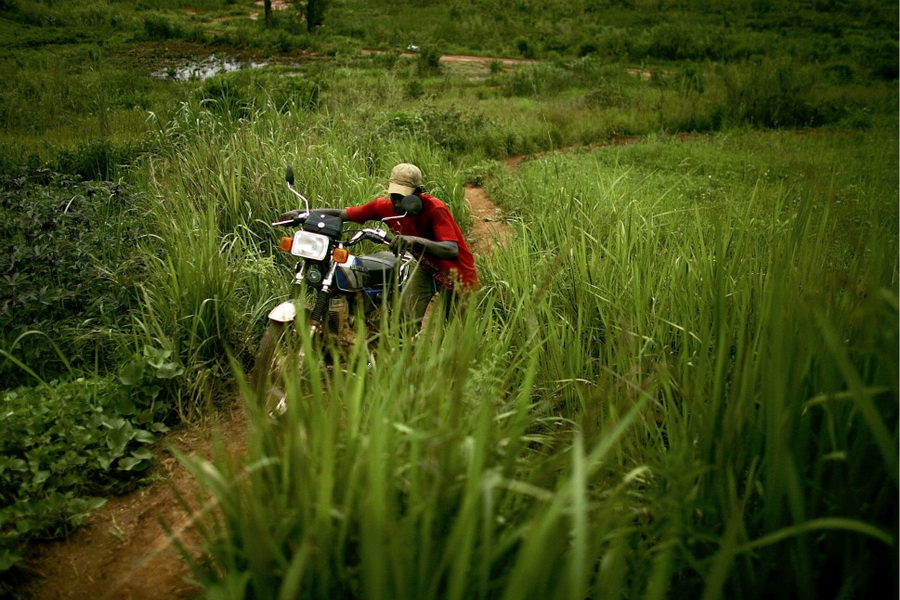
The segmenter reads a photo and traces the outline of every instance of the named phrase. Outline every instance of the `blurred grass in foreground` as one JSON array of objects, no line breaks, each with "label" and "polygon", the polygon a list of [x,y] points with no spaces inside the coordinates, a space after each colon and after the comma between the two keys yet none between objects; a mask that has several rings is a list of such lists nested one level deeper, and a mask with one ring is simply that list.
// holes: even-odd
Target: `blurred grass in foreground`
[{"label": "blurred grass in foreground", "polygon": [[855,597],[896,582],[897,406],[897,301],[896,176],[896,137],[884,135],[749,133],[544,157],[490,182],[492,194],[522,218],[508,246],[479,261],[484,285],[463,317],[402,344],[388,331],[379,339],[374,369],[360,346],[344,360],[342,369],[325,370],[312,354],[291,389],[289,416],[277,424],[255,413],[246,457],[197,466],[197,473],[216,496],[220,509],[204,528],[210,560],[196,567],[209,593],[233,597],[560,598],[605,597]]}]

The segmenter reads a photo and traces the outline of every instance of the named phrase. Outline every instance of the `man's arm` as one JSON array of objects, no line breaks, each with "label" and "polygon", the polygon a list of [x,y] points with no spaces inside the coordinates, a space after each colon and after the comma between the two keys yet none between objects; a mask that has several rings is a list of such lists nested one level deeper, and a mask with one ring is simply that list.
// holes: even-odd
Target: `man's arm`
[{"label": "man's arm", "polygon": [[339,217],[343,221],[348,221],[348,214],[346,209],[325,209],[315,209],[316,212],[327,215]]},{"label": "man's arm", "polygon": [[396,235],[391,244],[391,249],[398,254],[408,251],[415,255],[425,253],[439,259],[456,259],[459,255],[459,248],[457,242],[453,241],[433,241],[425,238],[414,236]]}]

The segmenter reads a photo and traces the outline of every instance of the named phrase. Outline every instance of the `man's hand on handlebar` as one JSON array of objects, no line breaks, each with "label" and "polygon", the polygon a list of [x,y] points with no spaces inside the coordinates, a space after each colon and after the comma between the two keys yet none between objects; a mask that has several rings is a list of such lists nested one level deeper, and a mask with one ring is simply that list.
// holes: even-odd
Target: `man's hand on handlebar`
[{"label": "man's hand on handlebar", "polygon": [[393,253],[398,256],[406,252],[410,252],[413,250],[417,237],[397,234],[396,233],[390,243],[390,248]]},{"label": "man's hand on handlebar", "polygon": [[458,244],[453,241],[435,241],[420,237],[401,235],[397,234],[390,243],[391,250],[397,255],[407,252],[416,255],[426,253],[436,258],[445,259],[454,259],[459,255]]}]

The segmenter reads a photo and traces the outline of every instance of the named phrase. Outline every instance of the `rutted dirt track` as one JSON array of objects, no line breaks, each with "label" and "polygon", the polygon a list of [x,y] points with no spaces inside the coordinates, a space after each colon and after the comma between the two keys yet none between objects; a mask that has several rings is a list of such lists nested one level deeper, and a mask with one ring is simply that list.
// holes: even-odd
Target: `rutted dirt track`
[{"label": "rutted dirt track", "polygon": [[[129,494],[111,499],[93,515],[68,540],[48,543],[36,549],[27,566],[34,579],[21,590],[22,597],[37,600],[153,600],[189,598],[201,591],[192,580],[190,572],[162,524],[166,524],[187,547],[197,547],[199,539],[191,527],[193,517],[181,504],[179,496],[187,500],[193,511],[207,503],[206,498],[198,498],[198,487],[194,478],[167,448],[174,448],[185,454],[210,457],[213,437],[217,435],[238,453],[245,449],[247,423],[246,414],[236,398],[232,407],[206,422],[171,434],[160,447],[156,481]],[[472,212],[473,223],[467,237],[474,254],[483,256],[508,237],[511,228],[500,217],[500,210],[480,187],[466,186],[465,195]]]},{"label": "rutted dirt track", "polygon": [[483,188],[476,186],[466,186],[465,191],[465,197],[470,207],[473,221],[467,240],[473,253],[477,255],[484,255],[490,253],[496,244],[504,242],[511,232],[510,226],[502,220],[502,215],[500,210],[490,199]]}]

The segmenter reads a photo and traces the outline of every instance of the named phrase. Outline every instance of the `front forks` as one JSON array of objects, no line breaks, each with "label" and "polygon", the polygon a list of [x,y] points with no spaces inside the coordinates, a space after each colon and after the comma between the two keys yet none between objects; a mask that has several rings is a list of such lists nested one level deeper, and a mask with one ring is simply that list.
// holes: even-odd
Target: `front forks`
[{"label": "front forks", "polygon": [[[311,326],[314,332],[321,327],[329,308],[329,304],[332,295],[331,290],[338,264],[332,261],[328,270],[317,291],[311,314]],[[289,300],[280,304],[271,310],[268,316],[269,320],[280,323],[289,323],[296,320],[297,312],[295,300]],[[293,284],[302,286],[304,279],[304,270],[302,262],[296,271]]]}]

